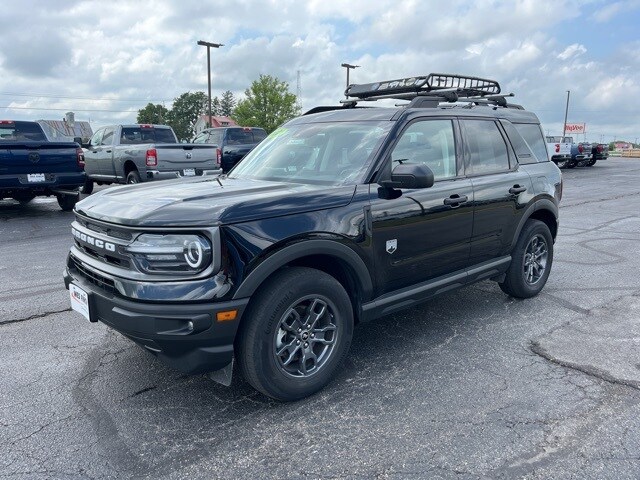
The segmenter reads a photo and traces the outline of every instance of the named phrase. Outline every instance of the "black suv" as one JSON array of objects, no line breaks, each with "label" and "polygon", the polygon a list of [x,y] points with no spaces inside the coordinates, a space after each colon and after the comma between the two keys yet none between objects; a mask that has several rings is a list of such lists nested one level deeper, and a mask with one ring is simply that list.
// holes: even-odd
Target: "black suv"
[{"label": "black suv", "polygon": [[[319,107],[277,129],[226,177],[186,179],[105,190],[78,203],[72,229],[75,242],[68,257],[64,283],[70,290],[72,306],[92,322],[100,321],[119,331],[173,367],[189,373],[213,372],[211,377],[228,381],[234,357],[247,381],[264,394],[283,401],[304,398],[325,386],[334,377],[350,346],[354,325],[420,303],[438,294],[485,279],[497,281],[504,292],[520,299],[539,294],[551,270],[562,186],[560,170],[549,160],[538,117],[519,106],[508,104],[496,81],[452,75],[435,75],[348,87],[349,100],[339,107]],[[358,101],[386,98],[410,101],[401,108],[360,108]]]},{"label": "black suv", "polygon": [[267,137],[265,129],[253,127],[221,127],[205,129],[194,138],[192,143],[208,143],[217,145],[217,164],[220,165],[224,173],[228,172],[246,155],[258,144]]}]

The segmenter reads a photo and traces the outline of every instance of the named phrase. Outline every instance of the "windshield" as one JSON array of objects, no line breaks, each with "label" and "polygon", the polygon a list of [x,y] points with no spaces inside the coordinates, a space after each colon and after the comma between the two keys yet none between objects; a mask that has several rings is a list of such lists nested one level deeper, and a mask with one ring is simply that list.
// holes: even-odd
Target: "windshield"
[{"label": "windshield", "polygon": [[281,127],[274,131],[243,159],[229,174],[229,178],[245,178],[274,181],[331,185],[352,184],[362,181],[362,177],[393,123],[385,120],[385,122],[349,122],[301,124]]}]

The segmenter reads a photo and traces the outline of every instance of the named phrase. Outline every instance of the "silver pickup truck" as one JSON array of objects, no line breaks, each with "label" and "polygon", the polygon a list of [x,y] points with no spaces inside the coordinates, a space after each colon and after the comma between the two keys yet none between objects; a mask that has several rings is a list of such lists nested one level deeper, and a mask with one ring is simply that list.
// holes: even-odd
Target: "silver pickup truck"
[{"label": "silver pickup truck", "polygon": [[133,124],[106,126],[97,130],[87,144],[83,144],[85,156],[85,169],[87,180],[82,191],[87,194],[92,193],[94,182],[100,184],[120,183],[139,183],[145,181],[218,174],[222,172],[216,158],[216,145],[208,144],[179,144],[172,129],[166,125]]}]

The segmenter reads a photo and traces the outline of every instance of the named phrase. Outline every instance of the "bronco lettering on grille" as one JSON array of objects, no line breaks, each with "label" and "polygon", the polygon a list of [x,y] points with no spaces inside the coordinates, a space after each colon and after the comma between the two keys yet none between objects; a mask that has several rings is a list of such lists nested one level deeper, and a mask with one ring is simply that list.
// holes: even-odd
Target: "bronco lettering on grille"
[{"label": "bronco lettering on grille", "polygon": [[111,252],[115,252],[115,244],[101,240],[81,232],[72,227],[72,233],[74,237],[82,242],[86,243],[97,248],[106,250]]}]

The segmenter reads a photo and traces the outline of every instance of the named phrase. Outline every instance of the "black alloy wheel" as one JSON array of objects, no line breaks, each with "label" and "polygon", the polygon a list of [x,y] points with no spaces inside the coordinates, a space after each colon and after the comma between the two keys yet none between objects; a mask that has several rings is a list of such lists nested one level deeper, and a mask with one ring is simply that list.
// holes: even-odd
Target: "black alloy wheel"
[{"label": "black alloy wheel", "polygon": [[543,289],[549,276],[553,260],[553,239],[547,224],[538,220],[528,219],[522,230],[511,255],[512,259],[504,279],[499,285],[502,290],[509,295],[518,298],[529,298],[535,296]]},{"label": "black alloy wheel", "polygon": [[285,267],[268,278],[254,295],[242,318],[235,346],[236,359],[243,377],[258,391],[279,401],[292,401],[304,398],[320,390],[333,380],[349,349],[353,332],[353,308],[349,296],[340,282],[326,272],[306,267]]}]

